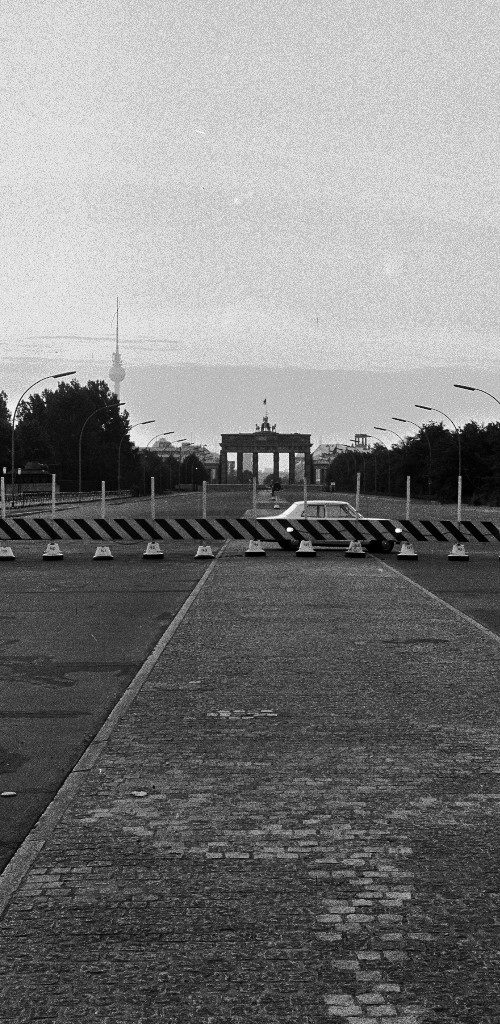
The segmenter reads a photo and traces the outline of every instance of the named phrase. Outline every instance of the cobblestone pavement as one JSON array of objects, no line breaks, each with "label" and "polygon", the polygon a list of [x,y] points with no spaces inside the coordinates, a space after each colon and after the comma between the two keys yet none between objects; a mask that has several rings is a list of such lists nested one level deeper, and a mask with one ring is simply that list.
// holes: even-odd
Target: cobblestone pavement
[{"label": "cobblestone pavement", "polygon": [[128,712],[120,719],[65,814],[38,855],[0,923],[2,1004],[0,1020],[137,1024],[243,1021],[253,1024],[314,1024],[328,1020],[420,1024],[489,1024],[497,1019],[500,991],[498,945],[499,672],[500,644],[375,560],[349,561],[339,554],[302,561],[277,550],[263,559],[242,559],[242,544],[229,545]]}]

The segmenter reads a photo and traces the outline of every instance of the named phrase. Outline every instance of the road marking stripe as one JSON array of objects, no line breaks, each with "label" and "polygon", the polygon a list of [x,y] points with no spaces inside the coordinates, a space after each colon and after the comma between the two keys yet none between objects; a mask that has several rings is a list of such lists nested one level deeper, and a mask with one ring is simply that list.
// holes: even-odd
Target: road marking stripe
[{"label": "road marking stripe", "polygon": [[224,543],[163,634],[97,733],[38,820],[17,850],[0,875],[0,921],[6,911],[11,900],[24,880],[32,865],[81,787],[85,774],[96,762],[106,748],[107,743],[116,725],[126,712],[150,676],[163,652],[179,627],[214,569],[217,561],[226,547]]},{"label": "road marking stripe", "polygon": [[455,607],[429,590],[421,584],[417,583],[413,578],[395,568],[386,561],[382,561],[375,556],[372,556],[374,560],[394,574],[409,582],[413,586],[442,606],[453,613],[457,617],[466,621],[474,626],[489,638],[500,644],[500,636],[470,616]]}]

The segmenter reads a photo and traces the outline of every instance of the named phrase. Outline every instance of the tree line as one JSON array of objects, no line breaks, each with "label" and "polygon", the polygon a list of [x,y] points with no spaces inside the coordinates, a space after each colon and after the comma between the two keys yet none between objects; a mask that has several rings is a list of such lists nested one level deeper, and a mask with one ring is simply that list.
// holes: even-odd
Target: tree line
[{"label": "tree line", "polygon": [[[128,412],[120,407],[117,397],[103,380],[90,381],[84,386],[73,380],[59,383],[57,389],[31,395],[19,405],[15,425],[15,467],[23,469],[30,463],[41,464],[55,475],[62,491],[77,491],[79,481],[79,452],[81,436],[81,464],[82,490],[99,490],[103,479],[110,490],[118,487],[118,454],[120,450],[120,486],[135,493],[149,491],[150,476],[155,476],[155,488],[158,493],[184,485],[196,487],[207,477],[207,470],[195,455],[189,454],[181,463],[178,456],[160,457],[154,450],[140,451],[129,437],[130,420]],[[12,423],[8,407],[8,396],[3,390],[0,394],[0,466],[7,468],[7,476],[10,480]]]},{"label": "tree line", "polygon": [[[337,490],[355,490],[357,472],[361,472],[362,486],[366,492],[403,496],[406,492],[406,477],[410,475],[412,496],[450,502],[456,500],[458,470],[459,438],[456,432],[448,429],[440,423],[432,422],[421,427],[417,434],[388,447],[378,442],[365,452],[352,449],[338,454],[329,465],[326,476],[327,484],[334,482]],[[500,423],[479,424],[472,420],[460,429],[460,439],[462,474],[462,497],[464,502],[475,505],[500,505]]]}]

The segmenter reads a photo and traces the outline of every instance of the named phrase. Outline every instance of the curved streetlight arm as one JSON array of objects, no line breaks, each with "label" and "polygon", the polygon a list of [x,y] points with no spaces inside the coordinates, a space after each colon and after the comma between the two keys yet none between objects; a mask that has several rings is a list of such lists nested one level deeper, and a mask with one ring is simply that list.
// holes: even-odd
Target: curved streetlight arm
[{"label": "curved streetlight arm", "polygon": [[[389,495],[391,492],[391,455],[392,449],[389,443],[384,444],[388,453],[388,487]],[[372,428],[384,432],[388,432],[388,428],[386,428],[379,426],[375,426]]]},{"label": "curved streetlight arm", "polygon": [[406,443],[407,438],[405,438],[400,435],[395,431],[391,430],[390,428],[386,428],[388,431],[389,432],[393,433],[396,436],[404,443]]},{"label": "curved streetlight arm", "polygon": [[13,416],[13,422],[14,422],[17,411],[20,404],[25,395],[34,387],[38,384],[43,382],[47,380],[56,379],[76,374],[76,371],[69,371],[62,373],[56,374],[52,374],[44,377],[34,382],[23,392],[16,405]]},{"label": "curved streetlight arm", "polygon": [[[79,437],[79,487],[78,492],[80,501],[82,480],[81,465],[82,461],[81,454],[82,439],[84,428],[91,418],[99,413],[112,408],[116,408],[115,403],[110,403],[94,410],[85,420],[81,429]],[[118,407],[124,406],[124,402],[118,403]]]},{"label": "curved streetlight arm", "polygon": [[458,475],[460,479],[462,475],[462,466],[461,443],[461,431],[450,417],[441,410],[434,407],[428,407],[421,405],[415,404],[415,407],[429,411],[433,411],[437,412],[449,421],[453,426],[456,432],[458,444]]},{"label": "curved streetlight arm", "polygon": [[149,421],[139,421],[127,427],[122,436],[119,443],[118,450],[118,461],[117,484],[117,489],[120,494],[120,478],[121,480],[120,468],[121,446],[125,438],[129,433],[133,429],[137,426],[142,425],[148,425],[156,421],[153,419]]},{"label": "curved streetlight arm", "polygon": [[167,432],[162,432],[156,435],[149,440],[146,445],[146,449],[154,441],[160,437],[164,437],[165,436],[170,435],[175,432],[173,431],[165,431]]},{"label": "curved streetlight arm", "polygon": [[428,445],[429,453],[428,487],[429,495],[430,497],[431,489],[432,459],[432,451],[430,441],[427,432],[423,429],[423,425],[419,424],[414,421],[409,420],[398,417],[392,417],[393,420],[400,422],[407,423],[413,425],[422,431],[422,436],[425,437],[426,441]]},{"label": "curved streetlight arm", "polygon": [[377,427],[377,426],[373,428],[381,431],[393,433],[396,436],[405,444],[407,439],[404,438],[395,431],[389,428]]},{"label": "curved streetlight arm", "polygon": [[453,386],[460,389],[471,391],[476,391],[484,394],[491,398],[500,405],[500,401],[497,397],[483,389],[478,388],[465,385],[455,384]]},{"label": "curved streetlight arm", "polygon": [[66,371],[62,373],[48,375],[30,384],[22,394],[15,407],[12,418],[11,437],[11,495],[12,505],[14,505],[14,481],[15,459],[15,439],[14,435],[15,427],[15,419],[20,404],[25,395],[35,386],[45,381],[64,377],[74,375],[77,371]]},{"label": "curved streetlight arm", "polygon": [[500,405],[500,400],[490,393],[482,389],[477,388],[473,390],[475,390],[485,394],[489,397],[491,397],[496,403]]},{"label": "curved streetlight arm", "polygon": [[408,423],[415,426],[419,429],[420,429],[422,425],[408,419],[405,419],[398,417],[393,416],[392,419],[396,421],[404,423]]},{"label": "curved streetlight arm", "polygon": [[[386,449],[390,450],[390,447],[389,442],[385,442],[384,440],[379,438],[375,438],[375,442],[383,443],[386,448]],[[378,428],[374,427],[374,429],[378,429],[386,431],[385,430],[385,428]]]},{"label": "curved streetlight arm", "polygon": [[429,411],[433,411],[437,412],[445,418],[450,422],[451,422],[455,430],[459,433],[460,431],[458,427],[450,417],[441,410],[434,407],[428,407],[421,405],[415,405],[415,407]]}]

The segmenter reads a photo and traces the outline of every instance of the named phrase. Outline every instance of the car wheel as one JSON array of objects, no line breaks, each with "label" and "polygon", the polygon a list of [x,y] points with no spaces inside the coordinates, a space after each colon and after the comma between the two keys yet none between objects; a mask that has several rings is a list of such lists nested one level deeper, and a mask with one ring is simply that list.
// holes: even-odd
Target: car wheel
[{"label": "car wheel", "polygon": [[283,550],[290,551],[294,552],[298,550],[300,546],[300,542],[281,540],[277,542]]},{"label": "car wheel", "polygon": [[394,541],[388,540],[384,540],[380,541],[374,541],[370,542],[366,545],[366,549],[369,553],[380,554],[387,554],[391,553],[394,547]]}]

